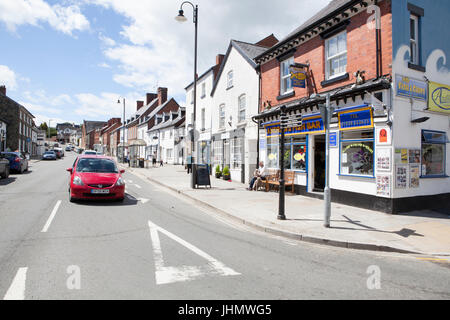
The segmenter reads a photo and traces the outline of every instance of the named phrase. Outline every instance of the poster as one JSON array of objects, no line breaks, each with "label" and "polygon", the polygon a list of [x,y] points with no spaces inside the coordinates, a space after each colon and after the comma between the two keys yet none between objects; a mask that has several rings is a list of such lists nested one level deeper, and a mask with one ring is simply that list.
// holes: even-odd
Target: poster
[{"label": "poster", "polygon": [[412,188],[418,188],[419,186],[419,179],[420,175],[419,166],[420,165],[412,164],[410,166],[410,183],[409,187]]},{"label": "poster", "polygon": [[396,148],[395,151],[394,158],[395,164],[408,164],[408,149],[404,148]]},{"label": "poster", "polygon": [[391,184],[390,180],[391,180],[389,175],[377,175],[376,180],[377,193],[376,191],[377,196],[381,196],[390,197],[390,186]]},{"label": "poster", "polygon": [[378,171],[391,171],[391,150],[386,148],[377,148],[376,153],[376,167]]},{"label": "poster", "polygon": [[420,149],[409,149],[409,163],[412,164],[420,164]]},{"label": "poster", "polygon": [[398,189],[403,189],[407,188],[407,172],[408,166],[406,165],[397,165],[395,171],[395,187]]},{"label": "poster", "polygon": [[389,127],[377,127],[376,130],[376,144],[379,145],[391,145],[391,131]]}]

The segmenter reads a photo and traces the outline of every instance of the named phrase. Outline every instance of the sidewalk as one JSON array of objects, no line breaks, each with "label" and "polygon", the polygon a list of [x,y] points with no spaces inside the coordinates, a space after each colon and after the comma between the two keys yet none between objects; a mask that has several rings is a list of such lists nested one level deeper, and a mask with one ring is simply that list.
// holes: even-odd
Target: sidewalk
[{"label": "sidewalk", "polygon": [[282,221],[277,219],[278,207],[278,192],[250,191],[246,190],[247,186],[237,182],[229,182],[211,176],[212,189],[201,188],[194,190],[190,188],[190,178],[183,166],[164,165],[164,167],[148,168],[131,168],[124,166],[127,171],[171,189],[212,208],[220,213],[239,220],[248,225],[267,232],[300,240],[348,248],[409,253],[416,253],[428,255],[450,255],[450,215],[428,210],[416,211],[405,214],[394,215],[333,203],[331,217],[331,228],[323,228],[323,201],[318,199],[296,195],[286,191],[285,213],[287,220]]}]

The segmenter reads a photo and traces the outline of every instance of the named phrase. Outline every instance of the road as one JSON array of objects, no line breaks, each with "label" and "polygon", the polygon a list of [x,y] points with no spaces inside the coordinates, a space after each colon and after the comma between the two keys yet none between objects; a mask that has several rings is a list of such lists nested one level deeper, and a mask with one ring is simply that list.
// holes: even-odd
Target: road
[{"label": "road", "polygon": [[64,170],[71,166],[75,158],[74,153],[66,153],[66,158],[53,162],[38,162],[30,165],[30,171],[22,175],[14,174],[7,180],[0,180],[0,299],[266,299],[450,299],[450,264],[444,260],[426,260],[410,255],[369,252],[323,246],[289,240],[261,233],[225,220],[174,194],[129,173],[125,173],[127,197],[124,202],[70,203],[68,199],[68,173]]}]

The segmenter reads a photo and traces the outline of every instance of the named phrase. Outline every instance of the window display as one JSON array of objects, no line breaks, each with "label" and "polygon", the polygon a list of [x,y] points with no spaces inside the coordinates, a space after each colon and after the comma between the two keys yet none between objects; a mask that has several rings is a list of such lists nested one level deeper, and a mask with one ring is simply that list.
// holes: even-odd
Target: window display
[{"label": "window display", "polygon": [[374,176],[374,146],[373,131],[366,132],[356,131],[357,132],[346,133],[342,133],[341,142],[340,174],[349,175],[367,176],[372,177]]},{"label": "window display", "polygon": [[[306,171],[306,136],[298,137],[286,138],[284,154],[284,164],[285,170]],[[278,147],[279,147],[278,143],[273,143],[278,140],[272,139],[268,140],[272,143],[267,145],[267,162],[268,168],[279,168],[278,154],[279,150]]]},{"label": "window display", "polygon": [[432,176],[436,175],[440,176],[445,175],[445,162],[446,146],[447,138],[445,133],[436,131],[422,130],[422,147],[421,151],[422,157],[422,176]]}]

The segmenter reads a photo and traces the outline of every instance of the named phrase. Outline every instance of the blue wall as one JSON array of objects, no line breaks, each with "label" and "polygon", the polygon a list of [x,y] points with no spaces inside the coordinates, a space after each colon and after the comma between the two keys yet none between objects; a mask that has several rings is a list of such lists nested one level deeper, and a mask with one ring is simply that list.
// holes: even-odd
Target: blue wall
[{"label": "blue wall", "polygon": [[421,42],[421,65],[425,66],[427,58],[434,49],[440,49],[445,52],[447,59],[446,65],[443,64],[443,58],[438,61],[438,68],[444,66],[450,69],[450,0],[391,0],[392,6],[392,19],[393,51],[394,60],[398,49],[403,45],[409,46],[410,33],[409,24],[410,11],[408,10],[407,3],[410,3],[424,9],[424,16],[420,18]]}]

